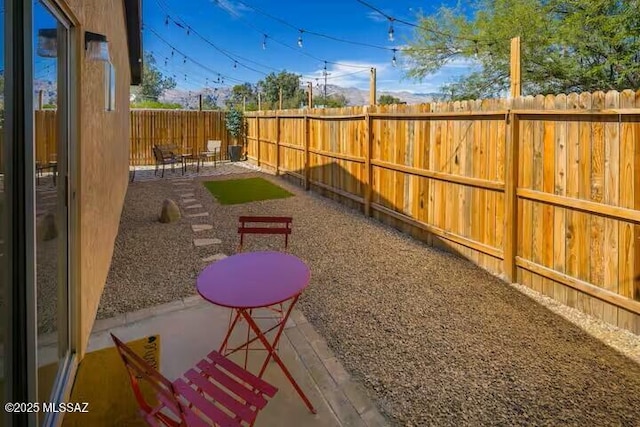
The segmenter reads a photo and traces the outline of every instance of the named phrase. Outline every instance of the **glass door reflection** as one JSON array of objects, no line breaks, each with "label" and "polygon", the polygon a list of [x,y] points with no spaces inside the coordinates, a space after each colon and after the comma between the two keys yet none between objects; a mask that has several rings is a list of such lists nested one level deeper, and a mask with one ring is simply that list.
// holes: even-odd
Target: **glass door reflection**
[{"label": "glass door reflection", "polygon": [[36,269],[37,356],[38,366],[38,395],[41,402],[52,401],[52,392],[69,353],[68,215],[66,186],[67,150],[69,130],[68,121],[68,70],[66,65],[68,60],[68,30],[44,4],[39,1],[34,7],[34,81],[35,175],[35,197],[36,231],[35,235]]}]

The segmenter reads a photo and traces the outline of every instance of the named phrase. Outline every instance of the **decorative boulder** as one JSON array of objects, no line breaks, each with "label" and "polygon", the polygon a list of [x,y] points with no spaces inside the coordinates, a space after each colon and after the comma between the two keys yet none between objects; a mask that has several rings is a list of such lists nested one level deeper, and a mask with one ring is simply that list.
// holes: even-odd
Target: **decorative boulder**
[{"label": "decorative boulder", "polygon": [[180,210],[176,202],[170,199],[165,199],[163,202],[159,220],[162,223],[170,223],[179,220],[181,216]]},{"label": "decorative boulder", "polygon": [[58,236],[58,232],[57,227],[55,214],[50,212],[45,214],[38,224],[36,233],[39,241],[48,241],[54,239]]}]

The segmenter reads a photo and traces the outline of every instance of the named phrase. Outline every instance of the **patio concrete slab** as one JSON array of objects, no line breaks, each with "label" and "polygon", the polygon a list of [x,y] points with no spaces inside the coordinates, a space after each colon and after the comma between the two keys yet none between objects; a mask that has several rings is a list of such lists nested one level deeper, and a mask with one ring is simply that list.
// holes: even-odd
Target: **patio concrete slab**
[{"label": "patio concrete slab", "polygon": [[192,230],[194,233],[197,232],[205,231],[213,229],[213,225],[209,224],[193,224],[192,226]]},{"label": "patio concrete slab", "polygon": [[[342,426],[371,426],[388,425],[384,419],[376,418],[375,408],[366,401],[366,396],[357,396],[365,400],[357,406],[369,408],[362,417],[331,377],[328,372],[322,372],[320,360],[312,361],[312,368],[320,372],[311,372],[296,346],[288,337],[292,333],[302,342],[303,350],[308,353],[311,348],[304,340],[304,335],[293,326],[287,328],[280,341],[279,354],[288,369],[314,405],[317,414],[310,413],[278,366],[271,361],[263,378],[278,388],[278,393],[260,414],[256,422],[257,426],[300,426],[319,427]],[[191,297],[183,301],[172,303],[170,309],[160,306],[154,311],[146,311],[145,315],[134,313],[128,314],[127,318],[136,320],[125,324],[113,323],[113,328],[92,333],[88,346],[88,352],[114,346],[108,333],[113,333],[124,341],[133,340],[159,333],[161,346],[160,371],[170,379],[175,379],[211,351],[218,348],[222,341],[229,321],[229,310],[215,306],[197,297]],[[266,354],[259,351],[252,351],[248,360],[248,369],[256,373]],[[244,330],[232,337],[230,345],[237,345],[245,334]],[[240,352],[230,357],[237,363],[242,364],[244,354]],[[269,319],[260,319],[264,326],[268,326]],[[367,424],[364,415],[372,422]],[[307,354],[308,361],[312,355]]]},{"label": "patio concrete slab", "polygon": [[213,238],[206,238],[204,239],[195,239],[193,240],[194,246],[199,247],[221,244],[223,242],[219,239]]}]

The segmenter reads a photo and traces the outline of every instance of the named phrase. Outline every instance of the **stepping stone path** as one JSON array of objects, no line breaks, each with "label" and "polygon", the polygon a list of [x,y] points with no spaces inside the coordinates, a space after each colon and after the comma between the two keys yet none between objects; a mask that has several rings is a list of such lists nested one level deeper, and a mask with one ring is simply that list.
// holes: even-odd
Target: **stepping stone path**
[{"label": "stepping stone path", "polygon": [[201,261],[209,263],[221,260],[227,257],[227,255],[223,253],[219,253],[214,255],[204,258]]},{"label": "stepping stone path", "polygon": [[191,226],[194,233],[198,232],[205,231],[213,229],[213,225],[207,224],[195,224]]},{"label": "stepping stone path", "polygon": [[191,199],[183,199],[182,201],[185,203],[190,203],[197,202],[197,199],[193,198],[189,198]]},{"label": "stepping stone path", "polygon": [[186,209],[198,209],[204,207],[200,204],[196,204],[194,205],[186,206]]},{"label": "stepping stone path", "polygon": [[223,242],[219,239],[213,238],[207,238],[205,239],[195,239],[193,240],[194,246],[199,247],[208,246],[217,244],[221,244]]},{"label": "stepping stone path", "polygon": [[180,197],[187,198],[191,198],[195,197],[194,193],[184,193],[180,195],[182,196]]},{"label": "stepping stone path", "polygon": [[192,218],[200,217],[209,216],[209,214],[208,212],[205,212],[201,213],[191,214],[187,215],[187,217]]}]

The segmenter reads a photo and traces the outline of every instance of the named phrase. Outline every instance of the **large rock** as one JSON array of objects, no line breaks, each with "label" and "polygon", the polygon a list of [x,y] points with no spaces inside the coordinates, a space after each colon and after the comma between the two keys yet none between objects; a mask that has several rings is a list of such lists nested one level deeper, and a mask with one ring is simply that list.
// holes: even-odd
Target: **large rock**
[{"label": "large rock", "polygon": [[54,239],[58,236],[58,231],[56,222],[56,218],[54,213],[48,212],[50,213],[45,214],[38,224],[36,233],[39,241],[48,241]]},{"label": "large rock", "polygon": [[180,210],[176,202],[170,199],[165,199],[163,202],[160,216],[159,221],[162,223],[168,223],[176,221],[180,219],[181,215]]}]

